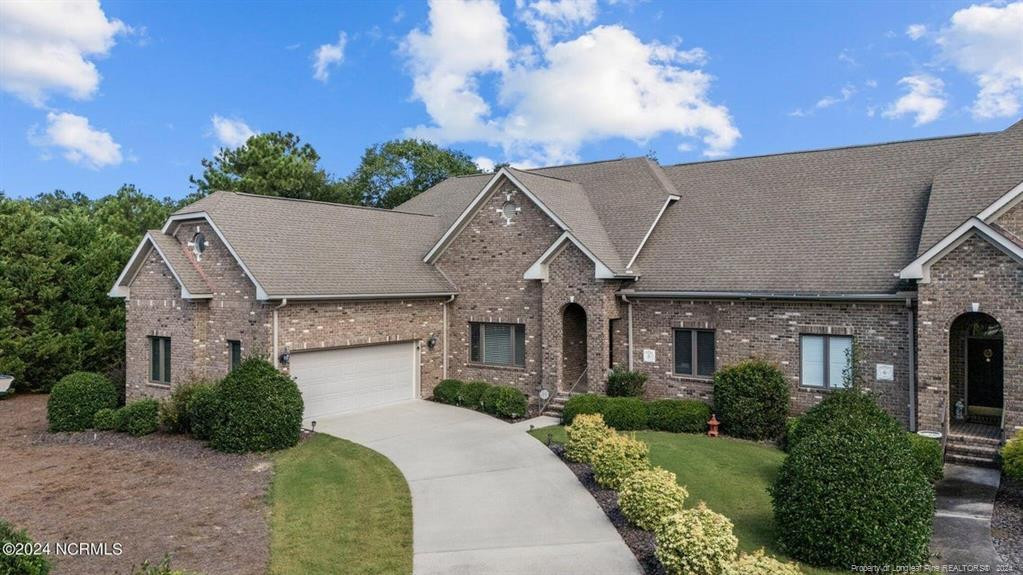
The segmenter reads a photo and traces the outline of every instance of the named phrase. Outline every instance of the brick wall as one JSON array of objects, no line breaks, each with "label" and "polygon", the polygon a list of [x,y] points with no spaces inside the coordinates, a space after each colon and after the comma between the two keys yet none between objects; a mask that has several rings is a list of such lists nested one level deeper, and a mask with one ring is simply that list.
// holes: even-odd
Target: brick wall
[{"label": "brick wall", "polygon": [[[713,384],[707,379],[673,375],[673,328],[714,329],[715,335],[716,367],[730,365],[751,357],[763,358],[778,364],[791,386],[791,409],[799,414],[822,400],[827,392],[800,386],[800,334],[852,335],[862,351],[862,368],[867,376],[868,387],[879,394],[883,408],[908,426],[909,366],[908,310],[900,303],[842,303],[721,300],[691,300],[633,299],[634,368],[649,374],[647,393],[649,397],[694,398],[712,402]],[[881,363],[894,365],[894,382],[875,382],[875,365]],[[621,321],[619,337],[624,357],[628,326],[626,321]],[[643,349],[655,350],[656,361],[650,364],[643,361]]]},{"label": "brick wall", "polygon": [[996,223],[1003,228],[1008,231],[1023,243],[1023,200],[1007,211],[998,219]]}]

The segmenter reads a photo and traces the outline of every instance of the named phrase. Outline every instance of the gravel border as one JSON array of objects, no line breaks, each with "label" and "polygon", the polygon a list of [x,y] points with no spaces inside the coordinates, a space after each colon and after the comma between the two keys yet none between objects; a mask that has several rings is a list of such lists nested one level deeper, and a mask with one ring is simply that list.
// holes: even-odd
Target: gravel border
[{"label": "gravel border", "polygon": [[653,534],[630,524],[619,509],[617,492],[602,487],[595,481],[591,467],[587,464],[577,463],[567,460],[564,456],[564,446],[556,443],[548,446],[576,476],[580,482],[596,500],[610,521],[638,561],[646,575],[667,575],[667,572],[655,554],[655,538]]},{"label": "gravel border", "polygon": [[992,537],[995,548],[1003,562],[1014,569],[1013,573],[1023,573],[1023,481],[1011,479],[1003,474],[995,502],[991,526]]}]

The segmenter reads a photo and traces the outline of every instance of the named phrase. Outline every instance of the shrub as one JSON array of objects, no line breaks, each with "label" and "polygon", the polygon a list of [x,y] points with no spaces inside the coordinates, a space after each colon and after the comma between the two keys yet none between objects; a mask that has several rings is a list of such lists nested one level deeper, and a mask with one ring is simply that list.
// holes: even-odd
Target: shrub
[{"label": "shrub", "polygon": [[75,372],[64,377],[52,388],[47,405],[47,414],[50,431],[81,431],[91,427],[96,412],[104,408],[113,408],[117,406],[118,394],[114,385],[104,376],[89,372]]},{"label": "shrub", "polygon": [[707,422],[711,416],[710,406],[700,401],[694,400],[676,400],[666,399],[651,401],[646,404],[648,415],[648,425],[650,429],[678,433],[701,433],[707,429]]},{"label": "shrub", "polygon": [[800,417],[790,417],[786,419],[785,426],[785,430],[783,434],[779,439],[779,447],[786,453],[790,452],[791,448],[791,439],[796,429],[800,422]]},{"label": "shrub", "polygon": [[602,487],[618,490],[625,479],[637,471],[648,469],[650,465],[648,459],[649,449],[646,444],[630,436],[613,434],[607,437],[599,443],[592,459],[592,465],[595,479]]},{"label": "shrub", "polygon": [[292,378],[280,372],[264,359],[252,357],[245,360],[216,386],[216,400],[224,415],[214,424],[210,446],[218,451],[235,452],[265,451],[291,447],[298,443],[300,437],[303,411],[303,401],[296,383]]},{"label": "shrub", "polygon": [[915,433],[907,433],[911,446],[913,457],[919,467],[924,474],[931,482],[935,482],[943,478],[943,450],[941,444],[938,440],[921,436]]},{"label": "shrub", "polygon": [[204,385],[212,385],[212,381],[197,380],[176,386],[169,397],[161,402],[160,411],[160,426],[168,432],[177,433],[188,433],[191,429],[188,411],[188,402],[197,389]]},{"label": "shrub", "polygon": [[847,416],[858,420],[864,425],[871,425],[876,424],[890,427],[893,420],[888,414],[878,408],[875,398],[871,395],[857,389],[844,389],[829,393],[826,399],[803,414],[793,426],[787,430],[785,442],[790,453],[803,437],[816,432],[829,425],[838,417]]},{"label": "shrub", "polygon": [[645,384],[648,378],[647,374],[637,371],[630,371],[616,365],[612,370],[608,377],[607,388],[607,396],[612,397],[642,397]]},{"label": "shrub", "polygon": [[220,407],[216,388],[214,384],[198,384],[191,392],[186,407],[190,431],[194,438],[205,441],[211,439],[214,430],[223,417],[223,411]]},{"label": "shrub", "polygon": [[602,403],[600,411],[603,415],[606,423],[611,427],[619,431],[637,430],[646,428],[648,416],[646,405],[640,398],[616,397],[618,398],[608,398]]},{"label": "shrub", "polygon": [[483,410],[488,413],[502,417],[515,419],[526,415],[528,403],[525,394],[516,388],[505,386],[490,386],[484,393],[481,399],[481,405]]},{"label": "shrub", "polygon": [[784,563],[766,554],[762,548],[752,554],[743,554],[735,561],[726,566],[721,575],[800,575],[803,573],[795,563]]},{"label": "shrub", "polygon": [[153,399],[143,399],[128,404],[119,410],[116,416],[116,431],[126,432],[134,436],[141,436],[155,432],[159,427],[159,417],[160,401]]},{"label": "shrub", "polygon": [[1023,480],[1023,430],[1018,430],[1012,439],[1008,441],[1001,451],[1002,462],[1003,470],[1008,477],[1016,479]]},{"label": "shrub", "polygon": [[721,369],[714,376],[714,401],[716,414],[721,421],[721,431],[735,437],[758,440],[777,438],[782,434],[788,412],[790,390],[780,369],[773,364],[760,360],[749,360]]},{"label": "shrub", "polygon": [[480,409],[482,404],[482,398],[491,386],[487,382],[481,381],[471,381],[465,383],[461,388],[459,403],[466,407],[474,409]]},{"label": "shrub", "polygon": [[453,405],[458,405],[460,396],[464,384],[460,380],[452,379],[445,379],[436,386],[433,391],[433,399],[438,402]]},{"label": "shrub", "polygon": [[710,510],[701,502],[697,508],[684,510],[667,517],[655,530],[656,542],[655,554],[664,566],[668,573],[675,575],[721,575],[734,559],[738,542],[733,533],[733,525],[727,518]]},{"label": "shrub", "polygon": [[601,441],[615,432],[604,423],[603,416],[599,414],[581,414],[576,417],[571,425],[565,428],[567,439],[565,447],[565,455],[569,460],[588,464],[592,462],[593,455]]},{"label": "shrub", "polygon": [[[809,564],[846,568],[850,565],[915,565],[926,561],[934,506],[934,491],[913,456],[910,440],[897,422],[881,410],[872,399],[858,392],[835,394],[808,412],[799,423],[797,437],[770,490],[781,549],[789,555]],[[835,414],[829,422],[822,424],[820,413]],[[848,412],[836,410],[835,405],[856,406]]]},{"label": "shrub", "polygon": [[97,411],[94,417],[93,427],[98,430],[116,430],[119,418],[117,410],[110,408],[104,408]]},{"label": "shrub", "polygon": [[687,490],[678,484],[675,474],[662,468],[656,467],[648,470],[637,471],[623,481],[619,497],[619,506],[624,516],[635,525],[651,532],[667,517],[682,510],[684,502],[688,495]]},{"label": "shrub", "polygon": [[[50,571],[50,564],[44,555],[19,554],[0,552],[0,575],[47,575]],[[4,520],[0,519],[0,547],[9,544],[18,545],[34,543],[25,530],[17,530]]]},{"label": "shrub", "polygon": [[564,406],[562,416],[563,424],[570,425],[573,421],[576,415],[583,414],[593,414],[602,412],[603,405],[607,398],[603,396],[592,394],[583,394],[570,397]]}]

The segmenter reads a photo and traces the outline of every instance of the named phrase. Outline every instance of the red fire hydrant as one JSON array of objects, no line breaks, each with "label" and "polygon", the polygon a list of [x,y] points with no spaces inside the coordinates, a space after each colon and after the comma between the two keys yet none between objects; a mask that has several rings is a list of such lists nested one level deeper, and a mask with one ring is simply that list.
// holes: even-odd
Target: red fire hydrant
[{"label": "red fire hydrant", "polygon": [[716,418],[716,414],[712,414],[711,418],[708,422],[709,429],[708,434],[709,437],[717,437],[719,434],[718,429],[720,422]]}]

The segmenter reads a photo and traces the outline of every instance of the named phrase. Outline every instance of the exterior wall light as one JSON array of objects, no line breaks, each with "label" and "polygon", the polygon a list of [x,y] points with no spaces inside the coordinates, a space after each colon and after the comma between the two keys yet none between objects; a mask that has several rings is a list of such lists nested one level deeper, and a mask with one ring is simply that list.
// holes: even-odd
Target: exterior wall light
[{"label": "exterior wall light", "polygon": [[426,343],[428,348],[432,350],[436,347],[438,341],[436,336],[431,334],[427,340]]},{"label": "exterior wall light", "polygon": [[290,361],[290,357],[291,355],[289,350],[286,346],[284,350],[279,357],[279,363],[284,366],[288,366]]}]

